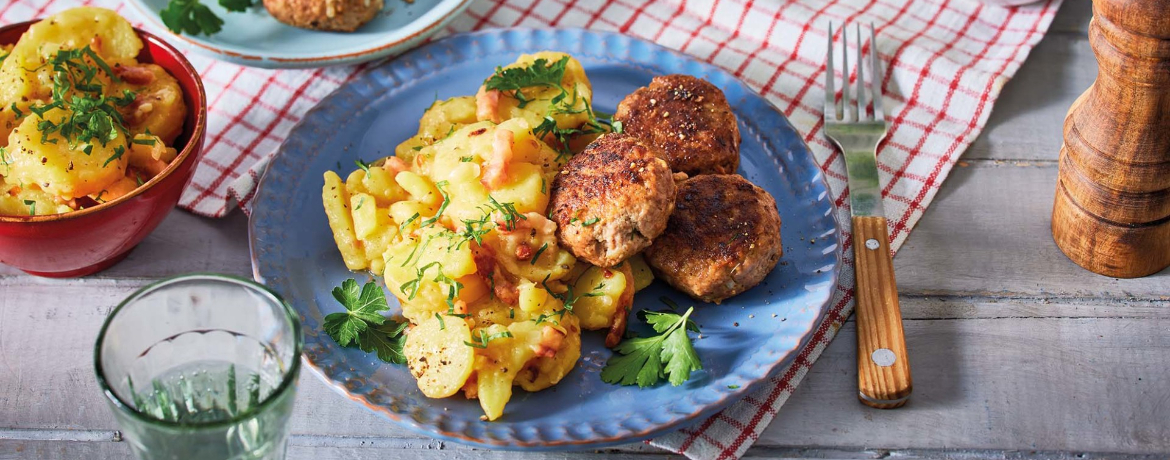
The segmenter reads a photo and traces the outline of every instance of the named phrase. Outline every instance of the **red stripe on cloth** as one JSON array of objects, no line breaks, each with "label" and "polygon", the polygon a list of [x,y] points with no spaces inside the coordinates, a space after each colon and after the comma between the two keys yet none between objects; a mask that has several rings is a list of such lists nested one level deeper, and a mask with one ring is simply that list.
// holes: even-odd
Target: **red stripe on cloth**
[{"label": "red stripe on cloth", "polygon": [[808,345],[803,348],[787,371],[763,402],[748,424],[752,428],[742,430],[737,438],[722,451],[718,458],[735,460],[737,450],[750,438],[754,440],[756,436],[753,431],[778,397],[783,393],[791,390],[790,382],[797,373],[811,366],[809,359],[811,352],[819,345],[828,341],[832,336],[829,332],[834,329],[832,325],[841,319],[842,310],[852,298],[852,290],[844,294],[840,300],[830,311],[810,340]]},{"label": "red stripe on cloth", "polygon": [[[944,160],[936,163],[924,186],[915,197],[910,206],[910,211],[897,221],[891,234],[891,238],[895,238],[902,232],[909,228],[908,222],[915,209],[919,208],[928,191],[935,187],[935,182],[941,173],[944,165],[949,165],[949,160],[975,128],[987,106],[994,84],[1005,71],[1011,60],[1005,60],[993,78],[989,79],[976,110],[974,120],[967,128],[952,144],[944,156]],[[1052,5],[1053,1],[1049,0],[1042,8],[1042,13],[1038,15],[1032,26],[1032,31],[1028,33],[1027,38],[1017,44],[1012,54],[1017,55],[1024,46],[1030,43],[1047,11]]]},{"label": "red stripe on cloth", "polygon": [[[472,28],[474,30],[482,29],[481,28],[488,23],[488,22],[504,4],[504,0],[497,0],[493,6],[481,17],[479,19]],[[468,10],[469,15],[472,13]]]},{"label": "red stripe on cloth", "polygon": [[520,14],[514,22],[513,21],[512,27],[519,26],[524,20],[532,15],[533,11],[540,2],[542,0],[531,0],[528,5],[525,9],[520,11]]},{"label": "red stripe on cloth", "polygon": [[[755,0],[748,0],[736,23],[735,27],[728,38],[717,43],[716,49],[710,54],[710,60],[714,60],[727,45],[729,43],[739,38],[740,33],[742,29],[744,21],[751,10]],[[711,18],[714,18],[714,4]]]},{"label": "red stripe on cloth", "polygon": [[[927,124],[923,135],[919,136],[916,145],[910,149],[912,153],[904,164],[893,174],[892,178],[882,190],[883,194],[888,193],[904,175],[909,163],[916,157],[915,153],[920,151],[935,130],[937,125],[949,108],[953,99],[954,93],[965,73],[972,68],[981,56],[990,50],[991,42],[982,48],[981,54],[975,60],[960,68],[948,87],[948,91],[941,106],[938,110],[933,120]],[[1006,25],[1016,13],[1013,8],[1004,23]],[[977,16],[983,7],[981,3],[973,14]],[[1003,31],[1002,26],[994,36],[999,37]]]},{"label": "red stripe on cloth", "polygon": [[752,51],[736,70],[732,73],[738,77],[742,78],[745,71],[750,64],[758,59],[759,53],[767,49],[771,46],[771,39],[776,26],[780,21],[783,11],[789,6],[793,4],[796,0],[788,0],[783,6],[778,7],[773,16],[768,28],[765,33],[760,45],[756,50]]},{"label": "red stripe on cloth", "polygon": [[[308,86],[310,83],[324,72],[325,68],[319,68],[308,78],[306,78],[289,99],[284,108],[287,111]],[[256,94],[248,109],[242,110],[237,118],[240,118],[251,109],[255,102],[270,84],[266,82]],[[211,184],[209,188],[216,191],[228,178],[228,174],[220,174]],[[238,155],[227,168],[235,170],[248,155]],[[188,205],[193,208],[197,207],[200,203],[208,197],[206,193],[202,193]],[[255,137],[243,153],[247,153],[256,147],[263,137]],[[269,125],[264,131],[270,131],[279,121],[282,117],[278,116],[273,118]],[[223,134],[229,131],[225,128],[217,137],[222,138]],[[274,72],[269,75],[269,80],[274,78],[278,73]]]},{"label": "red stripe on cloth", "polygon": [[[809,74],[802,86],[793,97],[794,100],[802,100],[814,83],[823,76],[827,68],[826,63],[822,62],[815,71]],[[866,11],[873,7],[876,3],[876,0],[870,0],[865,6],[844,19],[842,24],[838,32],[845,35],[847,32],[846,27],[851,24]],[[787,108],[785,112],[791,114],[795,108],[796,103],[792,103]],[[853,81],[849,76],[849,69],[842,69],[842,72],[848,81]],[[848,53],[849,49],[843,49],[843,53]]]},{"label": "red stripe on cloth", "polygon": [[[712,0],[710,10],[703,24],[689,32],[689,36],[684,44],[678,49],[683,52],[686,52],[692,42],[704,29],[712,24],[714,18],[714,14],[721,0]],[[710,63],[711,56],[704,60]]]},{"label": "red stripe on cloth", "polygon": [[561,3],[564,5],[564,9],[555,17],[551,20],[549,24],[551,27],[555,27],[559,25],[561,20],[572,10],[576,7],[577,0],[572,0],[566,3]]},{"label": "red stripe on cloth", "polygon": [[618,28],[619,32],[624,34],[628,33],[630,29],[639,17],[643,15],[647,7],[651,5],[653,2],[646,1],[637,7],[627,20],[627,21]]}]

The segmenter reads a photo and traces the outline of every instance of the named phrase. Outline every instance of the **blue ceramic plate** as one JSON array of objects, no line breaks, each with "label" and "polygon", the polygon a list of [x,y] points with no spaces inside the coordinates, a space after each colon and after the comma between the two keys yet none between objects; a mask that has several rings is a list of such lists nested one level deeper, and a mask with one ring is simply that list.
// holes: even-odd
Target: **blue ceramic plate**
[{"label": "blue ceramic plate", "polygon": [[[321,102],[294,129],[269,167],[255,201],[251,222],[251,242],[255,276],[285,297],[301,313],[306,335],[304,353],[308,366],[333,388],[384,417],[429,436],[493,448],[575,449],[594,448],[649,438],[708,416],[755,390],[795,358],[824,317],[836,283],[840,261],[837,221],[824,178],[800,135],[772,105],[728,73],[650,43],[621,35],[580,30],[540,30],[516,29],[457,35],[428,45],[364,73]],[[343,309],[330,295],[330,290],[355,274],[346,269],[332,239],[321,204],[322,172],[339,167],[348,171],[356,158],[369,162],[392,153],[395,145],[417,131],[417,119],[435,98],[472,94],[496,66],[510,63],[520,54],[547,49],[569,52],[583,63],[594,90],[596,108],[611,113],[622,98],[658,75],[680,73],[704,77],[723,90],[738,117],[743,140],[741,174],[770,192],[780,204],[785,252],[780,264],[759,286],[718,306],[699,304],[693,317],[704,331],[695,345],[705,367],[680,387],[665,385],[644,389],[604,384],[598,374],[609,355],[600,332],[585,332],[582,358],[576,369],[554,388],[534,394],[517,389],[502,419],[483,423],[478,403],[458,396],[440,400],[424,398],[406,367],[383,364],[374,355],[340,347],[320,330],[323,316]],[[684,306],[694,303],[689,298],[658,281],[635,297],[635,309],[664,307],[657,299],[666,295]],[[649,332],[636,320],[638,333]]]},{"label": "blue ceramic plate", "polygon": [[471,0],[387,0],[381,13],[368,23],[352,33],[315,31],[286,25],[270,16],[259,0],[247,12],[228,12],[215,1],[202,1],[224,21],[222,31],[210,36],[203,35],[175,34],[166,28],[158,15],[171,0],[128,0],[132,8],[151,30],[168,37],[177,46],[218,59],[242,65],[270,68],[300,68],[359,63],[405,51],[440,30],[470,5]]}]

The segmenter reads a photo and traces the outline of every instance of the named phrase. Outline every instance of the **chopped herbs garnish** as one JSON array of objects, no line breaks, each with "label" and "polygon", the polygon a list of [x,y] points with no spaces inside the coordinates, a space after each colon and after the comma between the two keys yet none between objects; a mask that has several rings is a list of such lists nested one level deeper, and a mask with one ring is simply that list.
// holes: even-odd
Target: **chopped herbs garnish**
[{"label": "chopped herbs garnish", "polygon": [[595,224],[601,220],[597,217],[594,217],[589,219],[582,222],[583,227],[584,226],[590,226]]},{"label": "chopped herbs garnish", "polygon": [[738,385],[733,384],[726,387],[729,389],[738,389],[741,387]]},{"label": "chopped herbs garnish", "polygon": [[365,199],[364,195],[359,201],[357,205],[354,209],[355,211],[361,209],[362,205],[363,206]]},{"label": "chopped herbs garnish", "polygon": [[125,152],[125,147],[119,145],[114,147],[114,154],[106,160],[103,164],[103,168],[107,166],[109,163],[122,157]]},{"label": "chopped herbs garnish", "polygon": [[518,108],[524,108],[531,100],[524,96],[520,89],[528,87],[544,86],[560,88],[569,59],[566,55],[556,62],[550,64],[547,59],[537,59],[530,65],[526,67],[518,67],[505,69],[497,68],[495,74],[488,78],[484,83],[486,90],[498,90],[504,92],[511,91],[513,96],[519,101]]},{"label": "chopped herbs garnish", "polygon": [[548,243],[544,243],[535,253],[532,257],[530,263],[532,265],[536,265],[537,261],[543,252],[547,250],[548,246]]},{"label": "chopped herbs garnish", "polygon": [[157,142],[155,138],[136,138],[132,140],[133,145],[134,144],[153,146],[156,145]]},{"label": "chopped herbs garnish", "polygon": [[469,241],[473,241],[482,246],[482,236],[490,232],[492,227],[488,226],[490,218],[490,212],[485,212],[479,220],[463,219],[464,229],[457,232],[458,240],[452,247],[457,249]]},{"label": "chopped herbs garnish", "polygon": [[24,117],[24,113],[17,107],[15,102],[13,102],[10,107],[13,112],[15,113],[15,117],[19,119],[20,118]]},{"label": "chopped herbs garnish", "polygon": [[672,312],[647,312],[638,316],[650,324],[659,335],[650,337],[634,337],[623,341],[615,349],[616,354],[609,359],[601,373],[601,377],[606,383],[644,387],[655,385],[665,377],[674,386],[679,386],[690,378],[691,372],[702,369],[701,362],[686,331],[699,331],[689,317],[695,308],[691,307],[682,316]]},{"label": "chopped herbs garnish", "polygon": [[460,162],[470,162],[474,159],[473,158],[472,156],[462,156],[464,157],[460,157]]},{"label": "chopped herbs garnish", "polygon": [[496,339],[503,338],[510,338],[514,336],[510,332],[506,331],[495,333],[489,335],[482,329],[478,330],[479,335],[477,342],[471,342],[463,341],[467,345],[476,348],[484,349],[487,348],[489,342]]},{"label": "chopped herbs garnish", "polygon": [[361,169],[368,174],[369,172],[369,164],[364,162],[360,159],[355,159],[355,164]]},{"label": "chopped herbs garnish", "polygon": [[499,202],[489,194],[488,198],[491,207],[501,212],[505,221],[505,228],[510,231],[516,229],[517,222],[520,220],[527,220],[527,217],[517,211],[514,204],[510,202],[504,203]]},{"label": "chopped herbs garnish", "polygon": [[402,350],[405,340],[403,333],[407,324],[385,318],[381,313],[389,309],[385,295],[375,281],[370,281],[360,288],[355,280],[351,278],[343,282],[342,286],[334,288],[332,292],[335,299],[345,307],[346,311],[327,315],[324,319],[323,330],[342,347],[356,346],[366,352],[376,352],[380,360],[391,363],[403,364],[406,360]]},{"label": "chopped herbs garnish", "polygon": [[403,283],[399,288],[404,294],[409,292],[408,300],[412,300],[416,297],[418,290],[427,270],[433,266],[438,266],[441,274],[441,264],[438,262],[433,262],[415,270],[417,274],[415,279]]},{"label": "chopped herbs garnish", "polygon": [[29,216],[34,216],[36,213],[36,201],[34,200],[23,200],[23,203],[27,206],[29,206]]},{"label": "chopped herbs garnish", "polygon": [[[134,92],[127,90],[120,97],[109,97],[103,94],[103,82],[98,77],[99,72],[105,72],[114,83],[121,81],[106,62],[87,45],[83,48],[57,51],[44,65],[52,68],[51,102],[28,106],[30,110],[40,118],[37,127],[42,133],[41,143],[56,143],[57,139],[48,139],[50,134],[56,133],[67,140],[72,148],[96,138],[103,146],[118,137],[119,132],[127,133],[122,115],[117,109],[131,104],[136,96]],[[43,119],[49,110],[60,108],[69,112],[68,116],[55,121]]]},{"label": "chopped herbs garnish", "polygon": [[542,176],[541,181],[541,186],[540,190],[542,194],[547,194],[547,190],[546,181]]},{"label": "chopped herbs garnish", "polygon": [[442,317],[439,313],[435,313],[434,315],[437,320],[439,321],[440,325],[440,330],[445,330],[445,322]]},{"label": "chopped herbs garnish", "polygon": [[400,231],[404,229],[408,225],[420,217],[420,213],[414,213],[414,214],[399,226]]},{"label": "chopped herbs garnish", "polygon": [[443,188],[448,185],[448,181],[444,180],[434,184],[439,191],[443,198],[443,200],[437,212],[433,217],[429,218],[421,223],[419,227],[425,227],[430,225],[437,221],[444,212],[450,203],[450,196]]}]

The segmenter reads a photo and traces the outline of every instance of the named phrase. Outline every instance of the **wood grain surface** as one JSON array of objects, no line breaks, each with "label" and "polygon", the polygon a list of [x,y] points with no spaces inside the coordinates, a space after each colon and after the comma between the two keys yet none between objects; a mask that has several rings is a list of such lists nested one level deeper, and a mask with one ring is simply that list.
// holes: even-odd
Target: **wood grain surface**
[{"label": "wood grain surface", "polygon": [[912,379],[905,341],[896,281],[889,243],[886,218],[874,216],[853,216],[852,221],[855,260],[856,294],[855,317],[857,324],[857,352],[859,399],[863,404],[876,408],[891,409],[903,406],[912,393]]},{"label": "wood grain surface", "polygon": [[[877,410],[857,403],[856,333],[853,321],[847,323],[746,457],[756,459],[807,458],[862,459],[889,458],[1020,459],[1163,459],[1170,456],[1170,332],[1170,270],[1135,280],[1095,275],[1070,262],[1052,242],[1051,223],[1063,118],[1070,104],[1096,77],[1096,65],[1085,34],[1090,12],[1088,0],[1065,0],[1050,32],[1003,91],[985,131],[960,161],[894,261],[915,388],[911,401],[896,411]],[[103,317],[117,301],[151,280],[178,273],[209,270],[250,276],[246,220],[238,213],[224,220],[207,220],[176,211],[123,263],[90,279],[65,281],[37,279],[0,265],[0,460],[35,459],[56,460],[130,458],[91,372],[92,346]],[[637,443],[608,451],[574,453],[488,452],[428,439],[390,424],[347,401],[306,372],[302,377],[293,419],[290,460],[441,459],[575,460],[680,458]]]},{"label": "wood grain surface", "polygon": [[1170,116],[1170,24],[1170,0],[1099,0],[1094,3],[1095,16],[1089,27],[1089,41],[1099,63],[1098,78],[1085,93],[1072,104],[1064,126],[1064,143],[1060,151],[1060,170],[1053,212],[1053,239],[1072,260],[1090,270],[1105,275],[1130,278],[1149,275],[1170,266]]}]

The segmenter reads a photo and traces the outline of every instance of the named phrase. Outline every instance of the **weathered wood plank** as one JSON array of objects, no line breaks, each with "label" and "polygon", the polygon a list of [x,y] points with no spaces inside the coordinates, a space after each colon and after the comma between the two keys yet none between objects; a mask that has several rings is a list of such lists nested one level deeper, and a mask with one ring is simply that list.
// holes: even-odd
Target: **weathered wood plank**
[{"label": "weathered wood plank", "polygon": [[1064,0],[1049,29],[1049,34],[1060,33],[1064,33],[1086,35],[1088,24],[1092,16],[1092,4],[1091,0]]},{"label": "weathered wood plank", "polygon": [[[622,452],[608,451],[573,453],[500,452],[467,450],[456,447],[447,447],[421,451],[382,446],[377,444],[347,447],[305,445],[302,439],[293,436],[289,443],[288,460],[356,460],[439,459],[444,460],[489,459],[553,460],[581,459],[682,460],[681,456],[658,452]],[[749,449],[744,459],[781,460],[815,458],[851,460],[896,458],[909,460],[946,458],[956,460],[995,459],[1030,460],[1160,460],[1165,456],[1134,454],[1073,452],[938,449],[884,449],[868,448],[834,449],[802,447],[762,447]],[[41,460],[59,460],[125,458],[131,454],[127,445],[121,442],[69,442],[0,440],[0,460],[34,459]]]},{"label": "weathered wood plank", "polygon": [[1014,78],[1008,82],[997,100],[984,130],[963,155],[962,160],[979,159],[1032,160],[1056,160],[1061,146],[1063,121],[1071,102],[1091,85],[1097,74],[1097,63],[1086,38],[1082,32],[1078,35],[1068,34],[1054,34],[1046,36],[1033,50]]},{"label": "weathered wood plank", "polygon": [[987,295],[1008,297],[1020,295],[1053,298],[1104,297],[1161,299],[1170,294],[1170,269],[1146,278],[1121,280],[1093,274],[1074,264],[1053,243],[1050,226],[1057,171],[1056,164],[1046,163],[1024,167],[1004,165],[980,161],[956,168],[895,259],[899,288],[902,293],[939,293]]},{"label": "weathered wood plank", "polygon": [[[760,441],[762,446],[785,446],[982,449],[987,448],[1102,451],[1149,453],[1170,449],[1170,427],[1162,419],[1169,398],[1170,338],[1163,333],[1170,325],[1163,301],[1143,304],[1054,302],[1046,304],[1040,299],[990,299],[908,296],[903,303],[916,390],[911,405],[896,411],[871,411],[856,402],[855,330],[849,322]],[[0,427],[58,430],[116,430],[92,374],[91,356],[94,337],[111,304],[134,287],[109,285],[94,289],[89,286],[30,286],[5,296],[0,305],[0,396]],[[324,444],[354,437],[389,443],[421,438],[351,404],[307,372],[302,377],[293,424],[294,434],[320,436]],[[77,300],[72,305],[42,304],[35,301],[50,295]]]},{"label": "weathered wood plank", "polygon": [[[239,211],[223,219],[206,219],[176,209],[123,261],[109,269],[82,280],[111,279],[123,280],[148,278],[153,279],[178,274],[199,271],[210,271],[251,277],[251,272],[247,232],[247,218]],[[49,281],[29,276],[12,267],[0,264],[0,283],[27,282],[31,279],[41,282]]]},{"label": "weathered wood plank", "polygon": [[914,374],[915,392],[906,407],[891,411],[872,410],[855,402],[856,386],[850,377],[855,370],[855,339],[851,324],[846,325],[760,440],[761,445],[874,446],[928,448],[984,448],[1086,451],[1103,450],[1152,454],[1170,451],[1170,427],[1164,419],[1170,397],[1170,358],[1166,352],[1170,339],[1163,331],[1170,326],[1170,319],[1051,319],[907,320],[907,338]]}]

